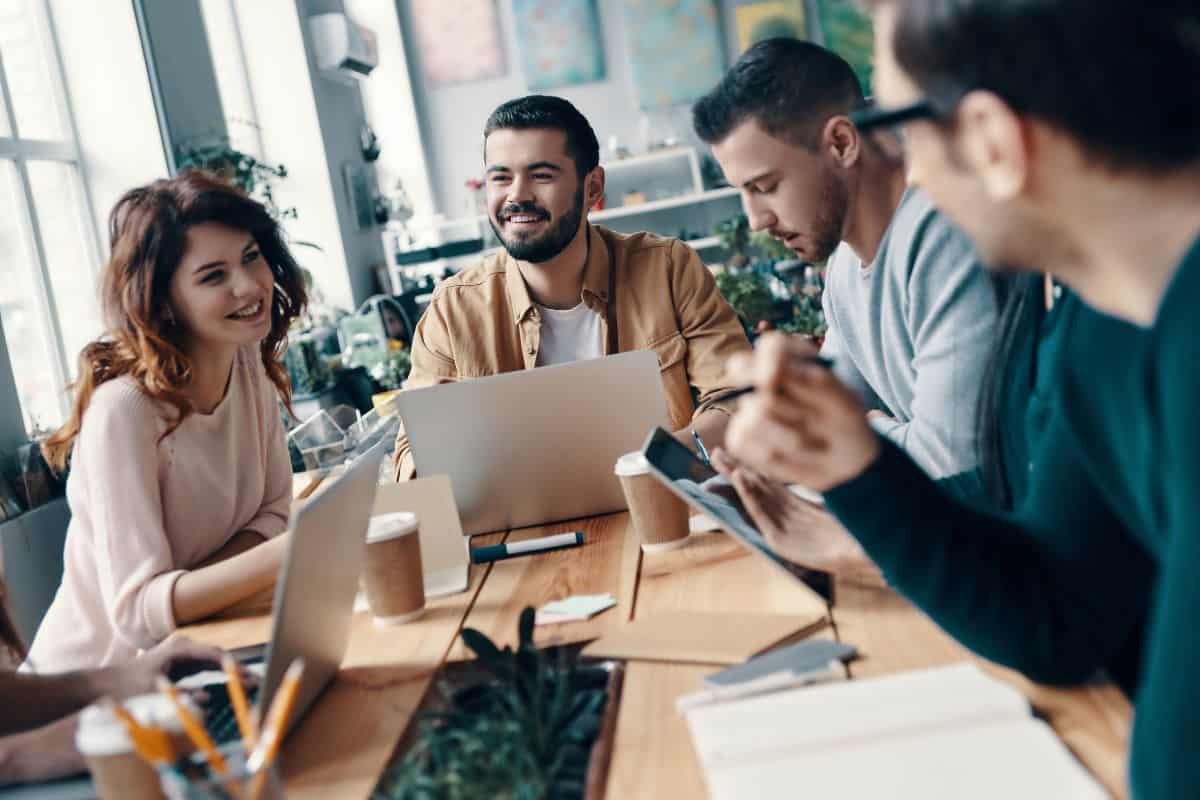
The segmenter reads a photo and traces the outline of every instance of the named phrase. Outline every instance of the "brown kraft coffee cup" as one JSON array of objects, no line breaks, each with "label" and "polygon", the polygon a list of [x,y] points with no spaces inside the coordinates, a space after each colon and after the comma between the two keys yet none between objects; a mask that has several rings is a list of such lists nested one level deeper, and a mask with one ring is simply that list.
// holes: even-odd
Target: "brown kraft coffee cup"
[{"label": "brown kraft coffee cup", "polygon": [[367,551],[364,578],[367,599],[377,625],[386,626],[402,624],[420,616],[425,609],[425,600],[418,520],[414,514],[407,512],[396,512],[372,517],[367,536]]},{"label": "brown kraft coffee cup", "polygon": [[689,533],[689,513],[687,505],[662,484],[649,470],[645,457],[639,452],[631,452],[618,459],[614,471],[621,483],[634,526],[642,542],[641,547],[645,553],[672,549],[686,544]]}]

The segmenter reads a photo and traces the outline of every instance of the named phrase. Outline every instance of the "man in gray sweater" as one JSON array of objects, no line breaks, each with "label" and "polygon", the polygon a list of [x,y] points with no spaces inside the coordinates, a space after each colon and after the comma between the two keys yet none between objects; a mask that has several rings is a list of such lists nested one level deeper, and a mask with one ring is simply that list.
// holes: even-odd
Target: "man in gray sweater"
[{"label": "man in gray sweater", "polygon": [[897,141],[861,136],[846,115],[864,104],[861,88],[850,66],[836,54],[803,40],[771,39],[752,46],[692,111],[696,132],[711,146],[730,183],[740,188],[751,228],[770,232],[806,262],[828,261],[823,305],[828,328],[822,354],[832,359],[839,377],[862,392],[875,428],[904,448],[935,478],[971,470],[977,463],[975,416],[983,370],[993,343],[997,306],[992,280],[978,265],[971,243],[916,190],[907,188]]}]

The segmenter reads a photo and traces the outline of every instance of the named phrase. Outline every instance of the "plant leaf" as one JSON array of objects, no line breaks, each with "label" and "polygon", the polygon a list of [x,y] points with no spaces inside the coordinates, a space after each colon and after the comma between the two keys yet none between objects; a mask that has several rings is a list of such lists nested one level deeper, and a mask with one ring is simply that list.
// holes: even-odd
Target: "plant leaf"
[{"label": "plant leaf", "polygon": [[533,643],[533,635],[536,613],[534,608],[527,606],[522,611],[520,616],[518,628],[519,636],[520,649],[531,648],[536,649]]}]

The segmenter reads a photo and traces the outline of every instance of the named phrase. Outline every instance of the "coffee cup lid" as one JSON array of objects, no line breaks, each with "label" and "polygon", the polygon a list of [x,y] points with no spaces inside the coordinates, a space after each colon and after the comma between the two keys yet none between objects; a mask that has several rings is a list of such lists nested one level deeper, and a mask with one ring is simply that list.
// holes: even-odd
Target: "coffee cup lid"
[{"label": "coffee cup lid", "polygon": [[615,464],[614,473],[619,476],[632,476],[644,474],[649,472],[649,463],[641,451],[635,451],[626,454],[620,457]]},{"label": "coffee cup lid", "polygon": [[[75,738],[75,745],[83,756],[109,756],[133,752],[133,744],[123,723],[108,709],[100,705],[92,705],[82,710]],[[184,729],[172,702],[160,694],[147,694],[130,698],[122,702],[123,707],[141,724],[160,728],[171,733],[181,733]],[[193,714],[200,714],[190,697],[181,694],[180,699]]]},{"label": "coffee cup lid", "polygon": [[392,512],[371,517],[367,535],[367,543],[375,543],[385,541],[412,533],[418,529],[418,517],[412,512]]}]

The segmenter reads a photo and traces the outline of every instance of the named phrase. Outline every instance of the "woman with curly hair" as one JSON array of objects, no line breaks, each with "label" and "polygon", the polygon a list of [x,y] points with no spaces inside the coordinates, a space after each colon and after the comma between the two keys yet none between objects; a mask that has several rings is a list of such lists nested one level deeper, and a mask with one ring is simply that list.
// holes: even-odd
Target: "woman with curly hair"
[{"label": "woman with curly hair", "polygon": [[72,417],[46,443],[47,460],[60,471],[70,461],[67,497],[73,515],[66,539],[63,581],[31,646],[27,666],[53,672],[122,663],[169,636],[177,626],[208,617],[271,586],[282,561],[291,497],[290,467],[278,400],[291,400],[282,358],[289,326],[306,301],[300,270],[283,241],[279,227],[262,206],[235,188],[197,170],[128,191],[115,205],[109,220],[112,254],[103,274],[101,297],[107,333],[81,351]]}]

